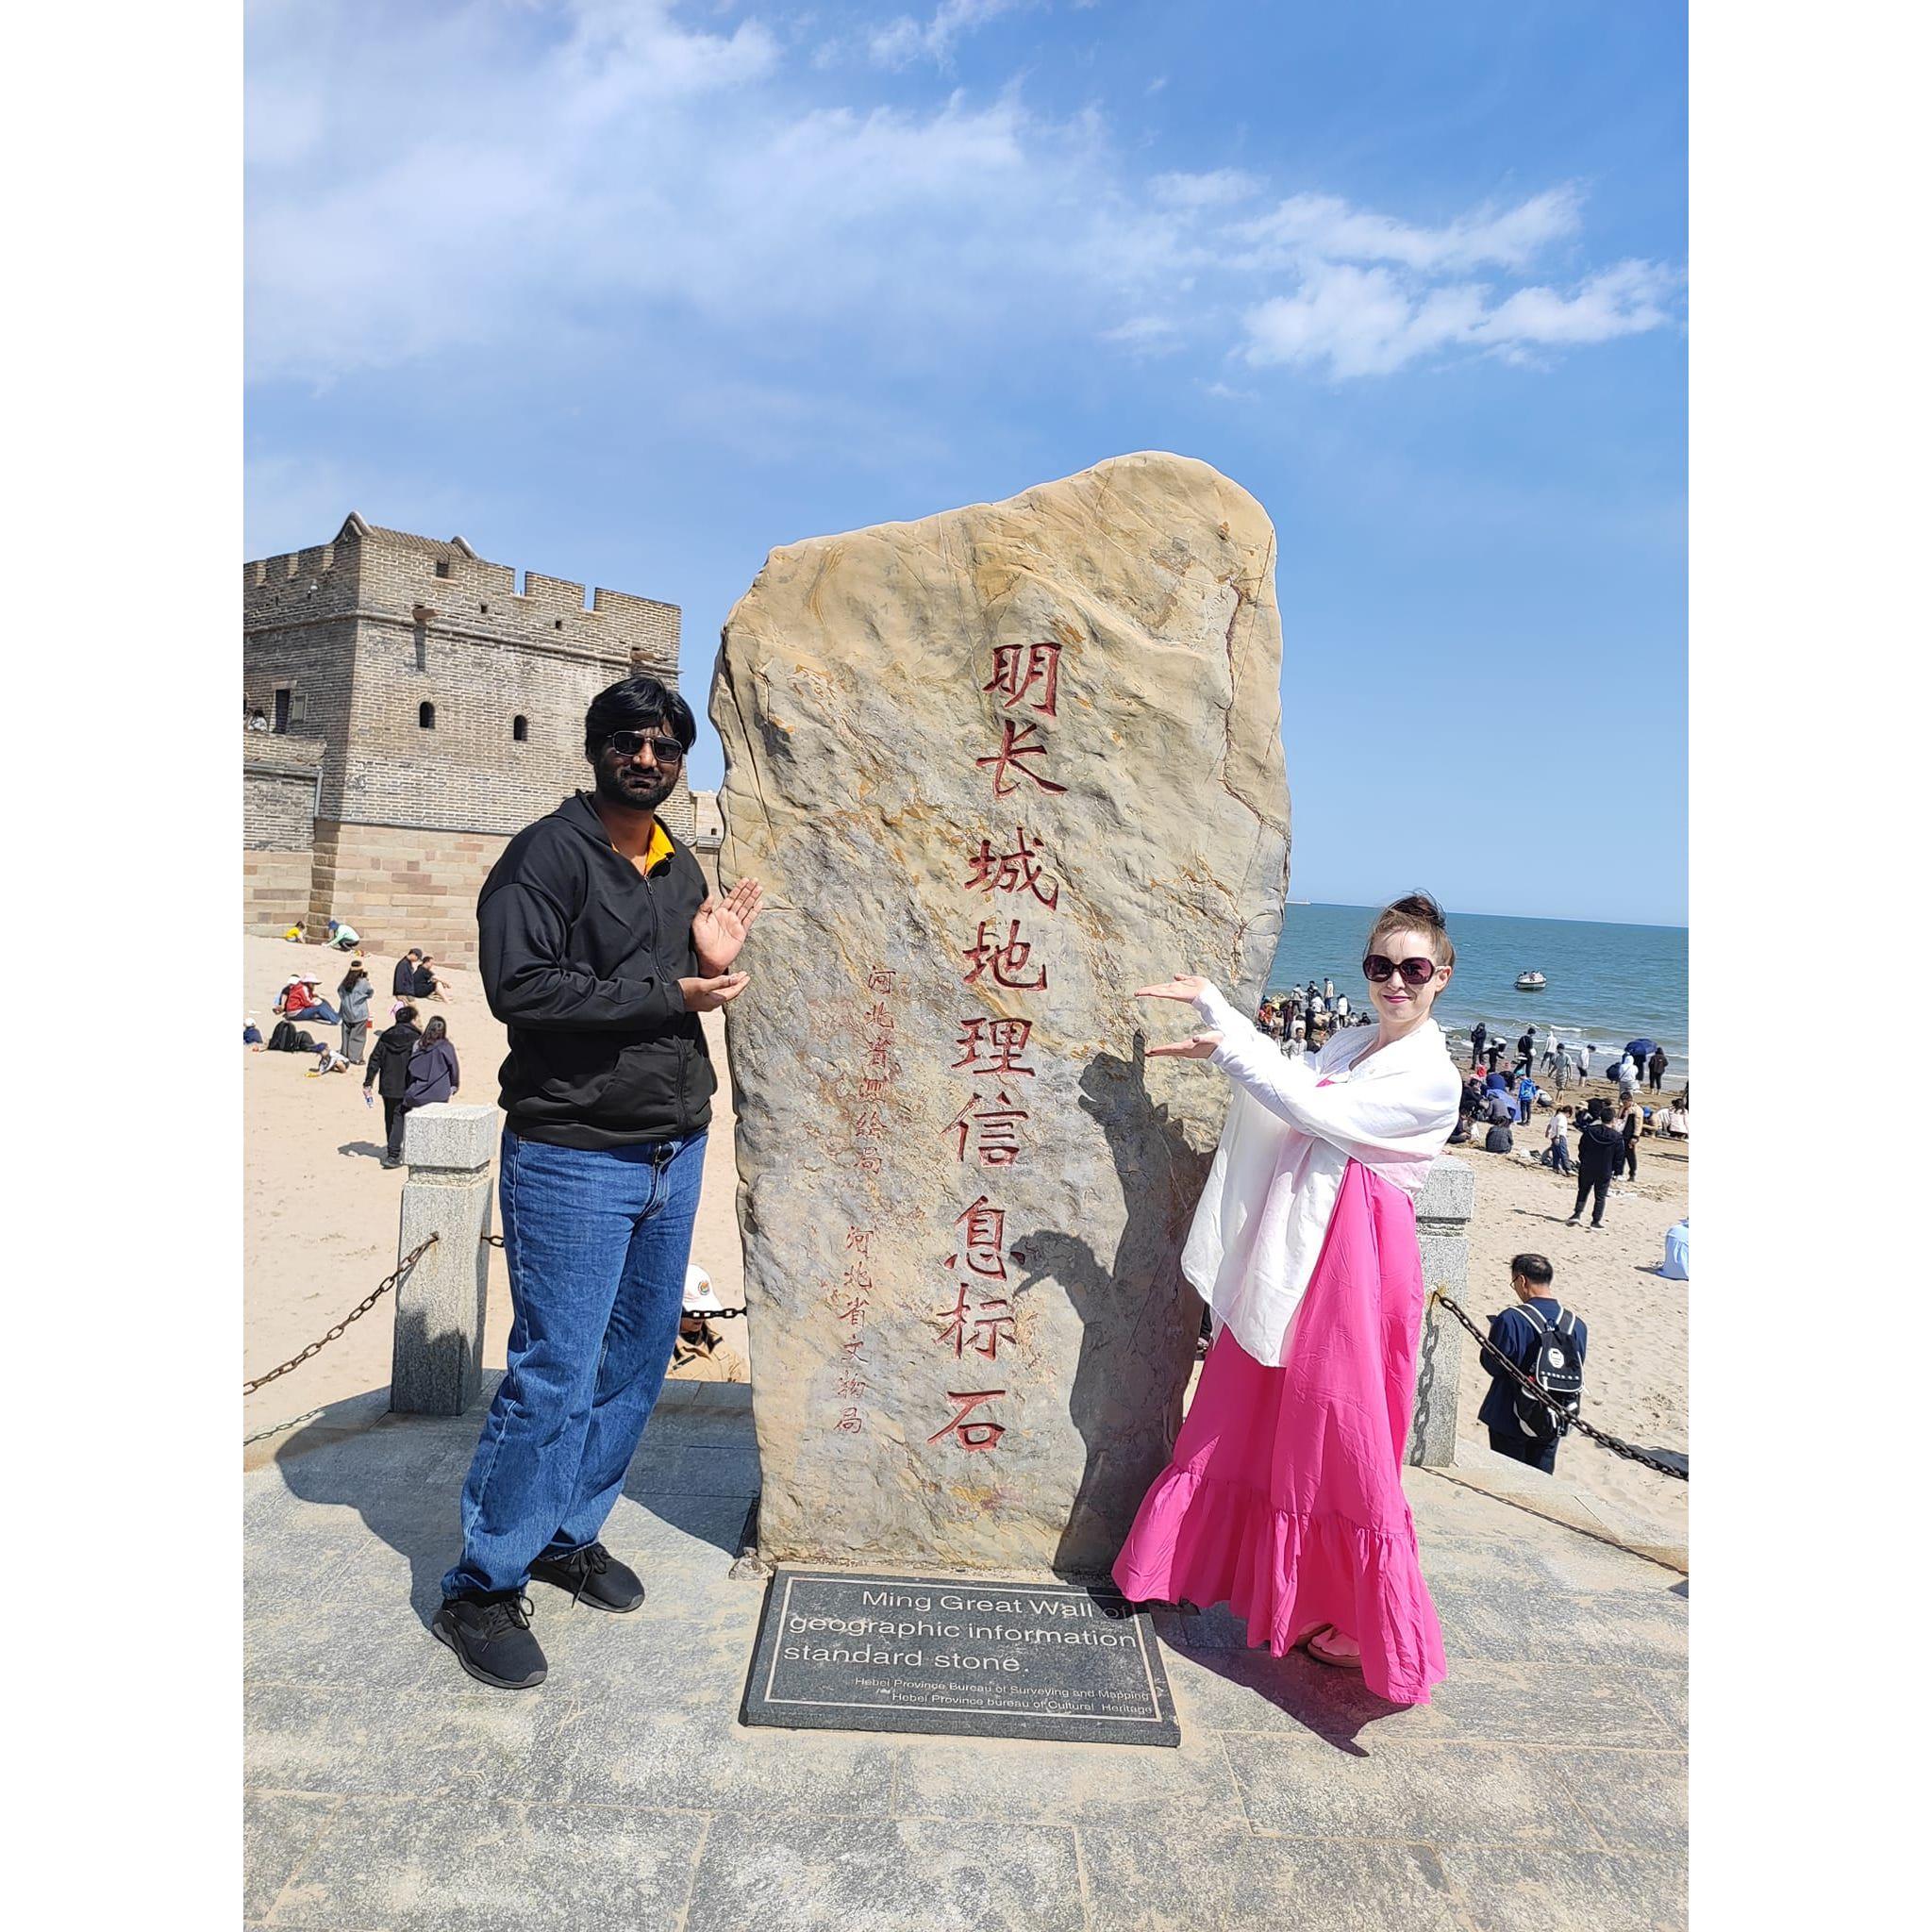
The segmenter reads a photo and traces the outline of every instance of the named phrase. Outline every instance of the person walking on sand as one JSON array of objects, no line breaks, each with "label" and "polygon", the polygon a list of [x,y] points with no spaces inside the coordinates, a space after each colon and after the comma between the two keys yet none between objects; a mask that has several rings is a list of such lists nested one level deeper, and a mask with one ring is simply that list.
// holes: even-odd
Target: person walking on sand
[{"label": "person walking on sand", "polygon": [[453,1042],[447,1037],[447,1023],[441,1015],[429,1018],[408,1063],[408,1082],[391,1127],[388,1150],[390,1162],[400,1162],[405,1121],[410,1112],[430,1105],[454,1101],[459,1089],[460,1072]]},{"label": "person walking on sand", "polygon": [[1520,1038],[1517,1044],[1518,1063],[1513,1071],[1512,1077],[1517,1077],[1532,1072],[1536,1049],[1536,1027],[1532,1024]]},{"label": "person walking on sand", "polygon": [[1646,1065],[1650,1091],[1661,1092],[1664,1075],[1669,1064],[1668,1058],[1660,1045],[1659,1046],[1655,1048],[1649,1057]]},{"label": "person walking on sand", "polygon": [[1472,1070],[1477,1069],[1483,1059],[1488,1034],[1486,1022],[1479,1020],[1472,1030],[1470,1066]]},{"label": "person walking on sand", "polygon": [[1136,995],[1191,1003],[1206,1029],[1147,1054],[1213,1061],[1234,1083],[1225,1124],[1182,1256],[1182,1272],[1213,1311],[1216,1335],[1169,1465],[1146,1493],[1112,1574],[1129,1600],[1227,1602],[1275,1657],[1302,1645],[1319,1661],[1360,1671],[1370,1690],[1394,1703],[1424,1704],[1445,1672],[1442,1641],[1401,1486],[1425,1291],[1415,1224],[1415,1201],[1457,1119],[1461,1083],[1431,1008],[1452,975],[1455,953],[1436,902],[1419,892],[1390,905],[1370,931],[1362,965],[1377,1025],[1340,1031],[1318,1058],[1292,1063],[1273,1053],[1209,981],[1185,974]]},{"label": "person walking on sand", "polygon": [[349,967],[338,989],[341,1017],[342,1056],[350,1065],[363,1065],[370,1025],[369,1011],[373,989],[367,971],[358,961]]},{"label": "person walking on sand", "polygon": [[645,1592],[636,1574],[598,1540],[657,1399],[676,1341],[715,1080],[699,1015],[725,1007],[748,982],[732,970],[761,904],[758,882],[741,879],[723,900],[709,892],[696,859],[658,818],[697,733],[689,704],[655,677],[636,674],[597,693],[586,715],[584,747],[595,782],[512,838],[483,885],[478,906],[481,976],[491,1010],[508,1029],[500,1099],[506,1117],[499,1164],[503,1231],[513,1314],[504,1374],[486,1417],[460,1499],[461,1553],[446,1574],[432,1628],[474,1679],[507,1690],[539,1685],[548,1671],[524,1591],[533,1576],[602,1611],[636,1611]]},{"label": "person walking on sand", "polygon": [[1645,1124],[1641,1105],[1633,1095],[1624,1102],[1621,1127],[1624,1144],[1622,1172],[1634,1181],[1637,1175],[1638,1160],[1638,1142]]},{"label": "person walking on sand", "polygon": [[385,1149],[380,1165],[391,1170],[401,1165],[401,1107],[408,1086],[409,1062],[423,1035],[417,1026],[418,1009],[407,1003],[396,1009],[391,1025],[378,1036],[367,1065],[363,1086],[366,1103],[373,1104],[373,1096],[380,1096],[384,1108]]},{"label": "person walking on sand", "polygon": [[1559,1106],[1555,1110],[1546,1127],[1546,1136],[1550,1148],[1550,1165],[1555,1173],[1567,1176],[1573,1174],[1569,1137],[1572,1118],[1567,1108]]},{"label": "person walking on sand", "polygon": [[1490,1445],[1497,1453],[1552,1474],[1562,1436],[1546,1407],[1527,1393],[1495,1358],[1498,1355],[1535,1382],[1545,1334],[1551,1334],[1559,1365],[1566,1355],[1567,1366],[1579,1380],[1588,1342],[1588,1325],[1547,1294],[1556,1272],[1547,1257],[1527,1253],[1511,1258],[1511,1287],[1518,1303],[1492,1317],[1489,1337],[1490,1350],[1483,1351],[1482,1363],[1491,1382],[1476,1418],[1488,1427]]},{"label": "person walking on sand", "polygon": [[1579,1224],[1587,1198],[1595,1198],[1591,1228],[1601,1231],[1608,1186],[1622,1160],[1623,1136],[1611,1123],[1610,1102],[1599,1096],[1590,1101],[1588,1114],[1580,1123],[1577,1157],[1577,1188],[1574,1208],[1566,1224],[1574,1226]]}]

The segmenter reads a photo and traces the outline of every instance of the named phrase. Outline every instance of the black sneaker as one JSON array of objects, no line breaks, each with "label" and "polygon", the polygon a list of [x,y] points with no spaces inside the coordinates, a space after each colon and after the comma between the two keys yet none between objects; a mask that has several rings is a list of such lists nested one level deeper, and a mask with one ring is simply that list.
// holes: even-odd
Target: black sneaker
[{"label": "black sneaker", "polygon": [[531,1577],[571,1591],[574,1602],[585,1602],[614,1614],[634,1611],[644,1602],[645,1591],[635,1571],[611,1556],[600,1542],[593,1542],[565,1556],[539,1557],[531,1566]]},{"label": "black sneaker", "polygon": [[547,1674],[546,1659],[529,1626],[529,1602],[519,1591],[446,1598],[432,1620],[431,1632],[456,1653],[463,1669],[474,1678],[496,1688],[517,1690],[541,1685]]}]

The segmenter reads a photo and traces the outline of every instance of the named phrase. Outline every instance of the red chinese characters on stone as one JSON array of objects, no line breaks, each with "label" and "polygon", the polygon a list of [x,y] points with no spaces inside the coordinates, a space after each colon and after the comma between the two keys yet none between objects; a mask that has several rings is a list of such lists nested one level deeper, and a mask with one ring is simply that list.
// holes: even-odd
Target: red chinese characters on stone
[{"label": "red chinese characters on stone", "polygon": [[847,1407],[842,1411],[835,1426],[841,1433],[856,1434],[863,1431],[863,1423],[859,1409],[856,1407]]},{"label": "red chinese characters on stone", "polygon": [[989,1360],[997,1359],[999,1341],[1003,1339],[1016,1345],[1018,1338],[1009,1301],[1003,1297],[968,1305],[969,1284],[959,1282],[955,1306],[935,1312],[941,1323],[941,1341],[951,1344],[958,1358],[969,1346]]},{"label": "red chinese characters on stone", "polygon": [[1043,887],[1038,849],[1029,843],[1024,826],[1016,826],[1016,842],[1012,852],[995,854],[988,838],[980,839],[977,853],[969,853],[971,869],[963,889],[971,891],[1015,892],[1027,890],[1048,910],[1057,907],[1059,889],[1058,882],[1050,882],[1050,891]]},{"label": "red chinese characters on stone", "polygon": [[1024,644],[1000,644],[993,649],[993,676],[981,689],[1001,693],[1002,708],[1011,708],[1024,700],[1038,683],[1041,694],[1030,700],[1030,708],[1047,717],[1057,717],[1057,686],[1061,645],[1054,641]]},{"label": "red chinese characters on stone", "polygon": [[[1004,1254],[1004,1210],[992,1208],[986,1194],[982,1194],[957,1218],[955,1224],[965,1224],[964,1255],[967,1266],[973,1273],[1006,1279]],[[957,1267],[960,1256],[957,1253],[947,1257],[947,1267]]]},{"label": "red chinese characters on stone", "polygon": [[1032,1028],[1032,1022],[1019,1019],[989,1019],[983,1017],[960,1019],[961,1035],[955,1047],[963,1057],[952,1064],[951,1071],[964,1071],[975,1075],[981,1074],[1035,1075],[1037,1069],[1021,1064],[1018,1057],[1025,1052]]},{"label": "red chinese characters on stone", "polygon": [[983,1404],[1004,1396],[1008,1391],[1000,1389],[979,1391],[947,1391],[947,1399],[960,1406],[958,1411],[941,1429],[926,1439],[928,1443],[938,1442],[947,1436],[955,1436],[963,1449],[974,1452],[991,1451],[1007,1430],[1005,1425],[987,1418],[970,1420],[974,1411]]},{"label": "red chinese characters on stone", "polygon": [[995,797],[1007,797],[1018,789],[1008,774],[1016,772],[1031,780],[1041,791],[1050,793],[1063,793],[1068,788],[1045,778],[1022,760],[1045,757],[1046,747],[1043,742],[1028,742],[1039,727],[1031,722],[1016,728],[1014,721],[1009,717],[1002,719],[1002,741],[998,751],[975,758],[975,765],[981,768],[991,766]]},{"label": "red chinese characters on stone", "polygon": [[885,993],[893,991],[895,974],[892,970],[875,966],[869,974],[865,982],[868,990],[877,993]]},{"label": "red chinese characters on stone", "polygon": [[962,984],[974,984],[990,967],[995,985],[1012,991],[1044,991],[1047,986],[1046,967],[1042,966],[1032,978],[1020,977],[1031,952],[1031,944],[1019,939],[1019,921],[1009,920],[1008,936],[1003,942],[996,937],[989,938],[987,922],[980,921],[974,944],[962,950],[962,957],[973,963],[962,976]]},{"label": "red chinese characters on stone", "polygon": [[956,1158],[963,1164],[970,1151],[981,1165],[994,1168],[1013,1165],[1022,1150],[1017,1135],[1017,1123],[1030,1119],[1028,1110],[1019,1108],[1002,1088],[991,1102],[976,1092],[942,1132],[957,1135]]}]

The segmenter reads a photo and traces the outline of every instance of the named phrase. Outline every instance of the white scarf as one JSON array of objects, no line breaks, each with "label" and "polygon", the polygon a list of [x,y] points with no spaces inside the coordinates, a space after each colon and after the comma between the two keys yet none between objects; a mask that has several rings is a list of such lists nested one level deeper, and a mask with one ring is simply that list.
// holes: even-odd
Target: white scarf
[{"label": "white scarf", "polygon": [[1308,1058],[1289,1059],[1211,986],[1192,1004],[1222,1039],[1211,1058],[1235,1083],[1220,1141],[1181,1258],[1184,1274],[1248,1354],[1265,1365],[1285,1363],[1292,1320],[1321,1253],[1349,1158],[1416,1198],[1456,1122],[1461,1083],[1439,1025],[1432,1020],[1364,1060],[1379,1035],[1378,1027],[1342,1029]]}]

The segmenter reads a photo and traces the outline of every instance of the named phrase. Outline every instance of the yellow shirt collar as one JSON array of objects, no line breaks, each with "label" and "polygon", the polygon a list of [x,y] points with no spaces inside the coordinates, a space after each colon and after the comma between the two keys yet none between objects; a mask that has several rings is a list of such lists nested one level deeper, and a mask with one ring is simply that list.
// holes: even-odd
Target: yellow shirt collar
[{"label": "yellow shirt collar", "polygon": [[653,834],[645,856],[647,871],[656,869],[658,865],[672,856],[674,849],[673,843],[660,823],[654,822]]}]

